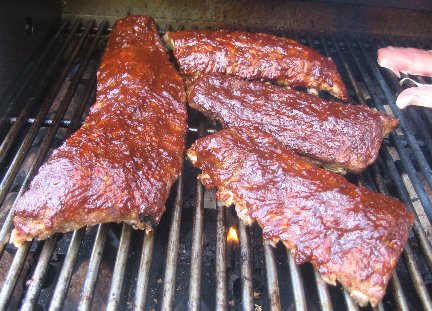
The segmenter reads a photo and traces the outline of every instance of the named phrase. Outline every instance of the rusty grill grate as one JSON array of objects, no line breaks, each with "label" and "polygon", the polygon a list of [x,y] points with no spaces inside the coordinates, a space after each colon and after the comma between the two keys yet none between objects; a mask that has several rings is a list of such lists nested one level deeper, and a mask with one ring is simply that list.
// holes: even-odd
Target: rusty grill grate
[{"label": "rusty grill grate", "polygon": [[[248,229],[239,222],[232,209],[219,206],[212,191],[205,190],[196,179],[197,171],[186,162],[183,174],[173,188],[167,211],[154,233],[148,234],[133,230],[128,225],[104,224],[62,235],[56,235],[45,241],[28,243],[18,249],[8,244],[16,198],[22,195],[37,170],[52,150],[79,127],[88,107],[94,100],[97,68],[109,33],[106,22],[101,24],[64,21],[56,30],[38,59],[31,63],[9,94],[3,98],[4,109],[0,122],[0,205],[0,276],[0,309],[77,309],[81,310],[100,309],[225,310],[229,309],[270,310],[358,310],[357,306],[342,288],[327,286],[310,264],[296,266],[290,254],[281,244],[275,249],[263,243],[259,227],[255,225]],[[430,294],[432,279],[431,220],[432,111],[414,106],[401,112],[395,105],[395,97],[402,89],[396,77],[376,65],[376,48],[390,44],[402,46],[411,45],[431,49],[432,41],[424,45],[417,45],[413,38],[355,38],[285,34],[335,59],[355,101],[395,115],[400,119],[400,130],[391,133],[381,149],[379,160],[362,174],[347,176],[351,181],[399,198],[417,215],[409,240],[388,287],[386,296],[376,310],[432,310]],[[190,111],[189,144],[198,137],[218,130],[218,125],[205,119],[195,111]],[[226,234],[228,226],[237,226],[239,235],[239,246],[226,242]],[[421,82],[432,82],[421,78],[414,78]]]}]

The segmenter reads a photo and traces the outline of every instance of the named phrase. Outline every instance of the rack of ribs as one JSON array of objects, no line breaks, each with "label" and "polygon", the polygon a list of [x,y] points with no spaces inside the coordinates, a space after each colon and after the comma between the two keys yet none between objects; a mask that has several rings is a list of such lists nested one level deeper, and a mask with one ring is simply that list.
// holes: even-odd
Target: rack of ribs
[{"label": "rack of ribs", "polygon": [[319,162],[326,168],[341,173],[346,171],[359,172],[375,161],[384,136],[397,127],[398,120],[390,116],[360,105],[345,105],[340,103],[327,101],[315,96],[286,87],[281,87],[257,81],[248,81],[235,77],[230,77],[223,75],[201,75],[192,81],[188,82],[188,102],[191,107],[200,111],[208,117],[220,121],[224,127],[238,126],[257,127],[270,134],[285,146],[315,162]]},{"label": "rack of ribs", "polygon": [[385,289],[407,240],[408,232],[413,222],[413,216],[399,200],[350,184],[342,176],[319,168],[306,161],[290,150],[282,146],[269,135],[257,129],[234,127],[197,140],[186,153],[194,165],[203,171],[198,177],[207,188],[218,187],[217,198],[227,205],[235,204],[238,216],[248,225],[255,221],[262,227],[264,239],[274,244],[280,240],[289,248],[297,264],[311,262],[319,271],[325,281],[334,285],[338,280],[361,305],[366,305],[370,301],[373,306],[377,305],[385,294]]},{"label": "rack of ribs", "polygon": [[343,100],[348,100],[347,90],[332,59],[323,56],[314,50],[291,39],[260,33],[197,30],[193,31],[167,32],[164,36],[164,41],[171,49],[183,75],[188,76],[196,76],[202,73],[221,73],[237,76],[248,79],[259,79],[274,82],[281,85],[296,87],[304,87],[314,90],[324,90]]},{"label": "rack of ribs", "polygon": [[128,16],[114,24],[98,73],[97,99],[82,127],[60,146],[39,170],[26,193],[19,199],[15,213],[12,241],[17,246],[34,238],[44,239],[56,232],[65,232],[82,227],[107,222],[128,222],[136,228],[149,230],[158,223],[165,210],[165,204],[171,187],[181,171],[187,125],[186,98],[183,80],[176,71],[164,49],[154,22],[149,16]]}]

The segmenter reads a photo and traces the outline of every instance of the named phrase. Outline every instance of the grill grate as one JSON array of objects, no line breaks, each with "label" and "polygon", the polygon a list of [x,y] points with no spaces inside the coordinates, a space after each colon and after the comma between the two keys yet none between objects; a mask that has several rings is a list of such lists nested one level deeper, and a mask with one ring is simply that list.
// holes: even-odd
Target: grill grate
[{"label": "grill grate", "polygon": [[[52,310],[74,308],[90,311],[100,299],[106,309],[162,309],[221,310],[234,309],[255,310],[259,309],[286,310],[292,308],[299,310],[359,310],[357,306],[346,292],[339,287],[328,286],[310,265],[296,266],[289,252],[281,245],[275,248],[263,243],[259,227],[245,228],[233,214],[232,208],[221,207],[215,200],[214,193],[205,189],[196,178],[197,171],[185,162],[185,170],[173,188],[168,210],[155,232],[148,234],[133,230],[128,225],[104,224],[63,235],[55,235],[45,241],[34,241],[16,249],[8,243],[16,200],[27,188],[31,179],[52,149],[79,127],[86,109],[94,100],[97,67],[109,32],[106,23],[99,24],[63,21],[38,59],[28,66],[26,76],[7,98],[0,122],[0,178],[0,222],[0,267],[7,267],[0,271],[0,310],[19,307],[30,310],[36,307]],[[341,38],[337,36],[311,37],[307,35],[289,35],[335,60],[352,95],[361,104],[376,107],[379,111],[390,112],[400,119],[400,130],[390,134],[381,150],[379,159],[360,176],[349,175],[348,179],[377,191],[398,197],[417,215],[410,238],[388,287],[388,293],[376,310],[432,310],[432,303],[429,292],[432,280],[432,248],[430,242],[432,211],[431,201],[432,115],[430,110],[414,107],[401,111],[395,106],[395,97],[402,89],[394,75],[376,65],[376,49],[389,44],[404,46],[414,42],[401,39]],[[202,118],[195,112],[190,113],[189,143],[196,138],[215,131],[217,125]],[[240,243],[237,247],[226,242],[226,233],[230,224],[238,227]],[[79,266],[86,270],[82,278],[77,280]],[[36,86],[33,93],[27,95],[30,86]],[[78,293],[72,289],[71,284],[78,284]],[[106,258],[113,258],[106,269]],[[103,275],[108,270],[108,281]],[[206,201],[207,195],[213,202]]]}]

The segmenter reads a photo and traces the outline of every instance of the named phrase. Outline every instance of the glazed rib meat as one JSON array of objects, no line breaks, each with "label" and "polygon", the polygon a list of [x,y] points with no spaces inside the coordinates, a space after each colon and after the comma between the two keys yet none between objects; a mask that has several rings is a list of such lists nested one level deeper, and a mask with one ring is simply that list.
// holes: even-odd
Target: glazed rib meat
[{"label": "glazed rib meat", "polygon": [[238,216],[247,224],[257,221],[263,230],[263,238],[274,244],[280,240],[290,249],[297,264],[311,262],[319,271],[326,282],[334,285],[336,281],[340,282],[361,305],[366,305],[369,301],[375,307],[384,296],[386,287],[407,239],[409,229],[413,222],[413,216],[402,203],[395,199],[349,183],[342,176],[319,168],[304,160],[293,152],[283,147],[267,134],[258,129],[242,128],[229,128],[196,141],[186,153],[195,166],[201,169],[202,173],[199,178],[207,188],[218,187],[217,198],[228,205],[235,204]]},{"label": "glazed rib meat", "polygon": [[172,50],[182,73],[187,76],[196,76],[202,73],[221,73],[238,76],[243,78],[269,80],[282,85],[288,85],[294,87],[305,87],[311,89],[327,91],[333,95],[343,100],[348,100],[347,90],[332,59],[323,56],[314,50],[303,45],[293,40],[267,34],[257,33],[218,31],[193,31],[167,32],[163,39]]},{"label": "glazed rib meat", "polygon": [[326,168],[342,173],[347,170],[354,172],[360,172],[373,162],[376,158],[384,136],[397,127],[398,120],[390,116],[360,105],[344,105],[340,103],[326,101],[318,97],[294,90],[290,88],[276,86],[258,81],[246,81],[239,78],[220,75],[207,76],[203,75],[188,83],[188,102],[190,106],[200,111],[210,118],[220,121],[224,127],[236,126],[257,127],[270,134],[285,146],[313,160],[323,163]]},{"label": "glazed rib meat", "polygon": [[149,16],[129,16],[116,23],[111,33],[98,73],[97,98],[83,126],[59,147],[41,168],[32,182],[28,191],[19,199],[15,213],[12,240],[16,246],[35,238],[44,239],[56,232],[64,232],[90,225],[107,222],[128,222],[136,228],[149,230],[158,223],[164,211],[170,188],[181,171],[187,125],[186,98],[183,80],[177,73],[164,50],[154,22]]}]

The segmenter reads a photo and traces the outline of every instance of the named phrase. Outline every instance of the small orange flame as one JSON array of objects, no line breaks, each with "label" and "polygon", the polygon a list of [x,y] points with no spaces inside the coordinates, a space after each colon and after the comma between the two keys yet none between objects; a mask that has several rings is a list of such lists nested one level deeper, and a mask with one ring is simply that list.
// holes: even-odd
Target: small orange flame
[{"label": "small orange flame", "polygon": [[231,226],[228,231],[227,236],[227,243],[239,244],[239,241],[236,229],[234,226]]}]

